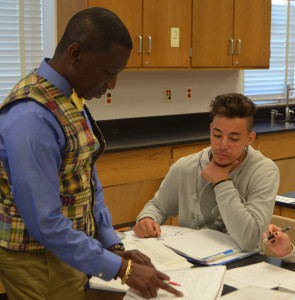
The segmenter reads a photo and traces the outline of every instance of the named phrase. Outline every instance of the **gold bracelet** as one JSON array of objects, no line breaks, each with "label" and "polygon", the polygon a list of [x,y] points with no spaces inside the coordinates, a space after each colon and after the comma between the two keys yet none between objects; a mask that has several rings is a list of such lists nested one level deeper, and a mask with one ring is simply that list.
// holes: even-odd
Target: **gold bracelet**
[{"label": "gold bracelet", "polygon": [[219,184],[226,181],[231,181],[231,178],[230,177],[226,177],[217,181],[213,184],[212,183],[212,188],[213,188]]},{"label": "gold bracelet", "polygon": [[124,285],[128,279],[132,272],[132,270],[133,264],[131,258],[130,260],[129,258],[128,263],[125,274],[122,279],[121,282],[122,285]]}]

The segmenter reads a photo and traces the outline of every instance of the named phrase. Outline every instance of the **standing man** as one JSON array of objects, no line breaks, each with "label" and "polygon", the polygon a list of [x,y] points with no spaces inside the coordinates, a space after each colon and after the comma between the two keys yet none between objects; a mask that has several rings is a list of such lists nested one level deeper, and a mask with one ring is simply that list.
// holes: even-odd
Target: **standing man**
[{"label": "standing man", "polygon": [[[147,257],[137,251],[125,251],[113,228],[110,213],[104,203],[102,188],[96,174],[95,161],[103,153],[105,145],[104,139],[85,105],[83,109],[81,97],[87,100],[101,97],[107,90],[115,87],[118,74],[124,69],[129,58],[132,47],[132,42],[127,29],[116,15],[104,8],[91,8],[79,12],[70,21],[52,59],[43,59],[39,68],[19,82],[0,106],[0,277],[3,282],[10,300],[57,299],[88,299],[83,287],[87,281],[87,275],[95,275],[105,280],[120,277],[122,281],[137,290],[146,298],[156,297],[158,287],[162,288],[178,296],[183,295],[162,281],[170,278],[155,269]],[[73,88],[77,94],[72,95]]]},{"label": "standing man", "polygon": [[271,219],[279,184],[279,172],[274,162],[264,156],[258,151],[254,150],[251,146],[255,139],[256,135],[252,130],[254,115],[256,108],[253,102],[243,95],[232,93],[218,96],[211,102],[210,113],[213,119],[210,125],[210,140],[211,146],[195,154],[179,159],[170,169],[154,198],[147,203],[137,218],[137,223],[134,228],[134,232],[141,237],[160,236],[160,225],[165,223],[170,216],[179,216],[178,225],[191,228],[208,228],[228,233],[238,244],[242,249],[247,251],[262,246],[261,236],[265,231]]}]

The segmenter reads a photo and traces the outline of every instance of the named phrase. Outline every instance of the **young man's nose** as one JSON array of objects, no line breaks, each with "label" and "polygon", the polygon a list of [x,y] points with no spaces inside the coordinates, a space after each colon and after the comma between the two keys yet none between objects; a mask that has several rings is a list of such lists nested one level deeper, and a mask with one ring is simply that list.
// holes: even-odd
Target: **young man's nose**
[{"label": "young man's nose", "polygon": [[219,145],[221,149],[227,149],[228,147],[228,138],[224,137],[222,139],[221,137],[220,144]]}]

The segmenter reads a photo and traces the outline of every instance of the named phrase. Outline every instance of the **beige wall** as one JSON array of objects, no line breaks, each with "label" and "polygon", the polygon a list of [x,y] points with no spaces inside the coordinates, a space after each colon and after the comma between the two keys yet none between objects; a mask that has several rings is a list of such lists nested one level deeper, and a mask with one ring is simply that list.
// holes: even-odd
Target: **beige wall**
[{"label": "beige wall", "polygon": [[[131,71],[125,71],[120,74],[118,78],[117,86],[112,92],[113,105],[109,107],[104,106],[105,98],[90,101],[91,110],[93,115],[96,120],[102,120],[154,116],[180,114],[203,112],[207,112],[210,100],[219,94],[231,92],[240,92],[240,79],[241,71],[230,70],[216,71],[208,70],[206,71],[139,71],[135,72]],[[164,91],[166,87],[172,87],[172,103],[164,103]],[[192,87],[192,100],[186,101],[186,91],[187,87]]]}]

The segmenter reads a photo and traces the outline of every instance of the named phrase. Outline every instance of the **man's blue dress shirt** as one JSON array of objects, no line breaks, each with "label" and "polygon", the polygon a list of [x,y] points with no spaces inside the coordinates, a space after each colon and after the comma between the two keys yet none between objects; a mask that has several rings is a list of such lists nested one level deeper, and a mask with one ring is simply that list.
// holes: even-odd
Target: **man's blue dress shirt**
[{"label": "man's blue dress shirt", "polygon": [[[112,222],[109,210],[105,207],[102,187],[97,175],[95,167],[93,174],[95,185],[95,201],[94,214],[99,230],[99,242],[95,239],[88,237],[84,232],[73,230],[71,221],[62,215],[58,174],[62,161],[62,154],[66,147],[66,140],[62,129],[52,113],[36,101],[26,99],[3,109],[0,113],[0,159],[3,163],[9,178],[14,201],[27,228],[30,235],[41,244],[71,266],[86,274],[99,276],[105,280],[109,280],[115,277],[121,265],[121,258],[105,249],[116,243],[121,243],[112,226]],[[72,88],[67,80],[66,80],[47,64],[47,58],[41,62],[36,74],[46,78],[69,98],[72,93]]]}]

